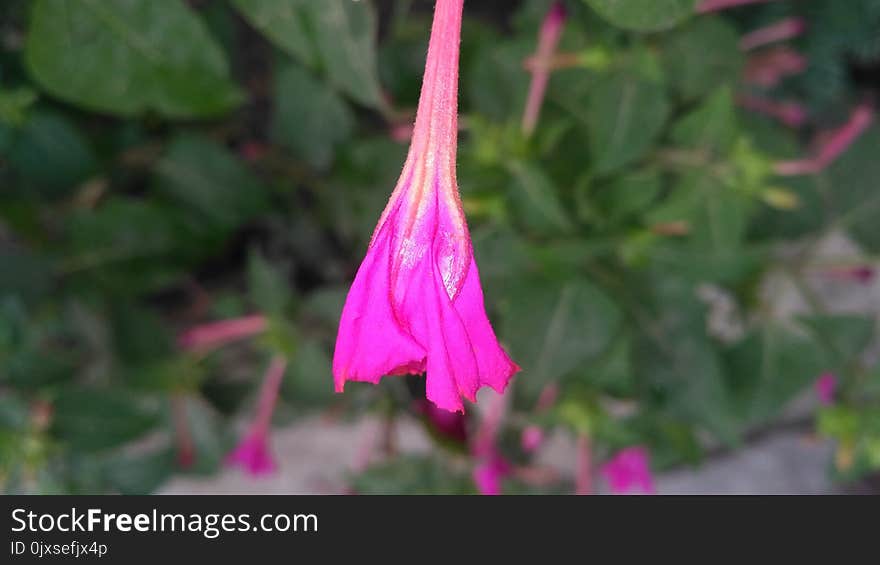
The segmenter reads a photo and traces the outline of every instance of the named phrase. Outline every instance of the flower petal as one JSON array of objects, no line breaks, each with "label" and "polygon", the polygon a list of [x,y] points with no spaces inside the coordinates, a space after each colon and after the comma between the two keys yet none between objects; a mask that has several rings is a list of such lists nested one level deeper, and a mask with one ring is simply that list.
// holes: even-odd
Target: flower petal
[{"label": "flower petal", "polygon": [[349,293],[343,310],[334,354],[333,371],[336,392],[342,392],[347,380],[371,382],[377,384],[383,375],[423,372],[426,351],[403,329],[392,308],[390,280],[390,268],[389,231],[387,223],[378,233],[359,269]]}]

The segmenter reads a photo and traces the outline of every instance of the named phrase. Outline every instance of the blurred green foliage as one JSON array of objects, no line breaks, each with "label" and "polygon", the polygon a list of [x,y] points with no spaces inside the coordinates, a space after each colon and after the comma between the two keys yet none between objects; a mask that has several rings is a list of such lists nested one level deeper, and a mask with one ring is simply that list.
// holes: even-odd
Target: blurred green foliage
[{"label": "blurred green foliage", "polygon": [[[344,295],[403,162],[406,147],[389,131],[412,120],[419,90],[431,12],[404,1],[294,0],[193,1],[171,0],[6,0],[0,26],[0,478],[9,492],[152,492],[175,473],[213,474],[233,444],[235,420],[250,411],[267,358],[280,353],[289,359],[277,422],[334,406],[353,414],[375,409],[410,410],[400,380],[333,395],[329,361]],[[572,0],[560,51],[576,55],[576,63],[554,73],[538,131],[528,139],[518,130],[530,76],[524,68],[549,0],[530,0],[491,12],[468,0],[462,50],[462,123],[458,174],[490,311],[501,340],[524,370],[514,381],[513,421],[592,434],[599,455],[636,442],[649,445],[659,466],[698,461],[710,445],[737,446],[749,431],[770,423],[824,371],[836,371],[843,383],[839,404],[820,413],[820,431],[839,439],[850,464],[837,466],[841,476],[852,477],[880,469],[880,374],[864,354],[875,337],[872,317],[832,315],[810,296],[811,312],[780,317],[764,281],[779,274],[809,296],[808,269],[816,242],[829,230],[845,230],[870,255],[880,251],[874,219],[880,210],[877,126],[822,174],[796,179],[775,178],[772,163],[798,154],[800,140],[792,133],[736,108],[745,56],[736,45],[745,23],[771,19],[760,7],[745,17],[695,16],[693,0],[641,1]],[[461,456],[441,452],[430,458],[405,458],[384,463],[353,480],[360,492],[472,492]],[[269,329],[257,338],[207,354],[180,349],[176,336],[193,325],[255,313],[266,315]],[[826,43],[853,40],[843,19],[816,18],[807,39],[811,57],[842,69],[857,51],[860,69],[878,62],[880,50]],[[183,401],[197,461],[184,469],[176,459],[175,403]],[[559,385],[561,402],[550,413],[534,411],[540,393],[550,384]],[[720,329],[711,323],[721,295],[734,303],[736,319]],[[840,1],[806,0],[792,10],[832,10],[843,14]],[[828,98],[832,113],[850,101],[836,89]],[[781,209],[768,204],[781,189],[794,203]],[[785,86],[796,91],[815,80],[809,75]],[[798,253],[780,253],[795,242]]]}]

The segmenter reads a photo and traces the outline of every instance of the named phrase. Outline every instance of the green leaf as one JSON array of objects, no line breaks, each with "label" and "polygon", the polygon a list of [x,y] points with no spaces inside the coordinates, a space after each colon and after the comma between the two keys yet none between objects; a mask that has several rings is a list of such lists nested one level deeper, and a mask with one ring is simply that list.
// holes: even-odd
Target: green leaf
[{"label": "green leaf", "polygon": [[602,211],[602,220],[612,223],[621,221],[629,216],[645,211],[656,199],[663,187],[662,179],[658,171],[648,170],[634,172],[617,178],[609,185],[604,187],[595,194],[596,200]]},{"label": "green leaf", "polygon": [[499,122],[505,121],[522,114],[524,108],[531,75],[522,66],[523,60],[535,51],[534,38],[516,40],[496,41],[487,44],[476,52],[475,59],[467,69],[467,79],[464,83],[468,100],[472,107],[483,116]]},{"label": "green leaf", "polygon": [[74,448],[85,451],[96,451],[116,447],[142,436],[155,427],[158,422],[158,416],[155,411],[147,409],[129,393],[115,389],[72,386],[61,391],[55,400],[54,405],[53,431]]},{"label": "green leaf", "polygon": [[170,478],[175,469],[175,457],[173,449],[162,449],[154,452],[121,455],[115,454],[106,460],[103,472],[110,488],[124,495],[142,495],[151,494]]},{"label": "green leaf", "polygon": [[283,314],[292,302],[292,294],[290,290],[290,285],[285,276],[273,266],[258,252],[252,252],[249,257],[248,268],[248,280],[249,292],[251,299],[264,314],[272,317],[283,318]]},{"label": "green leaf", "polygon": [[652,278],[650,291],[655,310],[649,318],[640,320],[639,326],[640,334],[634,348],[635,371],[640,380],[645,383],[670,415],[707,430],[729,445],[737,441],[738,431],[719,353],[705,332],[705,308],[697,299],[695,286],[684,278],[665,275]]},{"label": "green leaf", "polygon": [[582,278],[551,280],[545,278],[529,277],[515,283],[505,297],[507,302],[501,326],[501,336],[514,360],[523,368],[522,376],[518,378],[518,385],[535,395],[548,383],[568,375],[582,363],[594,358],[606,349],[617,332],[621,321],[621,315],[616,305],[600,290]]},{"label": "green leaf", "polygon": [[310,409],[316,409],[328,404],[336,397],[334,392],[331,367],[331,359],[327,349],[324,345],[313,339],[306,339],[301,342],[294,356],[290,361],[288,372],[289,377],[284,380],[283,393],[288,402]]},{"label": "green leaf", "polygon": [[371,1],[331,0],[235,0],[236,7],[276,45],[305,64],[311,66],[317,65],[325,72],[330,83],[357,102],[376,109],[385,109],[378,77],[377,52],[377,17]]},{"label": "green leaf", "polygon": [[877,157],[877,148],[880,144],[880,127],[875,126],[859,138],[837,162],[822,175],[815,179],[820,191],[829,201],[834,214],[860,243],[872,251],[880,251],[880,232],[877,228],[876,219],[880,213],[880,192],[877,188],[880,177],[880,161]]},{"label": "green leaf", "polygon": [[596,171],[599,175],[606,175],[638,160],[650,150],[662,131],[670,111],[663,88],[658,84],[632,75],[616,74],[602,79],[590,94],[590,105],[588,109],[588,127]]},{"label": "green leaf", "polygon": [[672,140],[680,146],[709,152],[714,157],[725,155],[732,147],[738,135],[735,108],[732,93],[729,87],[725,86],[715,91],[701,106],[675,123],[672,132]]},{"label": "green leaf", "polygon": [[740,36],[734,27],[721,18],[701,17],[697,21],[672,35],[663,53],[663,58],[669,77],[669,82],[682,98],[689,101],[699,98],[722,86],[736,87],[745,61],[738,44]]},{"label": "green leaf", "polygon": [[96,170],[97,162],[93,148],[71,121],[58,114],[43,112],[34,112],[18,131],[13,140],[8,155],[9,164],[26,191],[39,190],[50,196],[62,196],[71,192],[91,174]]},{"label": "green leaf", "polygon": [[813,339],[775,322],[767,322],[751,333],[725,353],[724,357],[728,371],[727,379],[741,417],[745,423],[752,424],[763,423],[777,415],[780,410],[800,392],[812,382],[826,369],[826,357]]},{"label": "green leaf", "polygon": [[829,361],[833,366],[824,368],[840,370],[859,360],[873,339],[875,332],[875,324],[873,318],[867,316],[847,315],[815,315],[802,317],[801,320],[816,339],[816,343],[828,354]]},{"label": "green leaf", "polygon": [[34,80],[48,92],[64,100],[91,110],[127,116],[153,111],[171,118],[183,118],[212,116],[228,111],[241,101],[241,93],[230,80],[225,57],[200,20],[179,0],[35,0],[25,50],[25,61]]},{"label": "green leaf", "polygon": [[305,9],[308,5],[308,0],[232,0],[232,3],[251,24],[265,35],[270,41],[283,50],[310,66],[314,64],[316,57],[315,48],[308,34]]},{"label": "green leaf", "polygon": [[172,141],[165,155],[157,165],[155,170],[157,174],[156,190],[173,200],[175,204],[190,212],[192,226],[196,233],[204,232],[206,227],[230,231],[267,207],[267,190],[252,173],[230,154],[227,150],[208,139],[183,133]]},{"label": "green leaf", "polygon": [[26,119],[28,110],[37,99],[37,93],[28,88],[22,88],[8,89],[0,88],[0,124],[4,124],[10,126],[20,126]]},{"label": "green leaf", "polygon": [[652,31],[670,28],[693,14],[696,0],[584,0],[602,16],[615,25],[629,29],[643,31]]},{"label": "green leaf", "polygon": [[553,184],[551,179],[536,165],[520,161],[513,161],[508,164],[508,169],[512,177],[509,191],[512,203],[523,223],[530,229],[541,234],[560,234],[570,233],[573,228],[573,224],[566,213],[558,195],[559,191]]},{"label": "green leaf", "polygon": [[276,76],[276,113],[272,128],[273,137],[317,169],[328,169],[333,162],[335,151],[338,146],[349,139],[353,129],[354,117],[347,103],[325,85],[313,78],[309,72],[294,65],[288,65]]}]

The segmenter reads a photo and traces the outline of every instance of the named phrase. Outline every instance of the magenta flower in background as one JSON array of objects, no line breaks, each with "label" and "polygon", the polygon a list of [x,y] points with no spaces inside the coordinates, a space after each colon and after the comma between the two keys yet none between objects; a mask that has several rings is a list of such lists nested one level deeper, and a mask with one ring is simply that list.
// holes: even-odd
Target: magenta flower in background
[{"label": "magenta flower in background", "polygon": [[603,467],[601,472],[607,481],[613,494],[656,494],[650,467],[650,457],[648,451],[643,447],[638,446],[624,449],[619,452],[609,461]]},{"label": "magenta flower in background", "polygon": [[426,397],[438,407],[451,411],[464,411],[462,397],[475,402],[476,392],[485,385],[501,392],[518,369],[499,344],[485,312],[482,289],[456,182],[458,70],[463,0],[437,0],[422,89],[411,145],[401,176],[382,215],[348,295],[341,318],[333,362],[335,389],[341,393],[347,381],[378,383],[383,376],[427,373]]},{"label": "magenta flower in background", "polygon": [[532,453],[538,450],[544,442],[544,432],[540,427],[532,425],[527,427],[522,431],[521,438],[521,446],[524,451],[528,453]]},{"label": "magenta flower in background", "polygon": [[829,406],[834,403],[838,380],[836,376],[832,373],[825,373],[818,378],[814,385],[817,396],[821,405],[825,406]]},{"label": "magenta flower in background", "polygon": [[235,449],[227,455],[226,461],[227,465],[240,467],[251,476],[257,477],[272,474],[277,468],[269,446],[269,432],[273,413],[287,364],[286,359],[280,356],[276,356],[272,360],[265,376],[261,389],[256,415],[249,431]]},{"label": "magenta flower in background", "polygon": [[481,495],[500,495],[502,480],[513,472],[510,466],[504,458],[496,453],[476,466],[473,472],[473,479]]}]

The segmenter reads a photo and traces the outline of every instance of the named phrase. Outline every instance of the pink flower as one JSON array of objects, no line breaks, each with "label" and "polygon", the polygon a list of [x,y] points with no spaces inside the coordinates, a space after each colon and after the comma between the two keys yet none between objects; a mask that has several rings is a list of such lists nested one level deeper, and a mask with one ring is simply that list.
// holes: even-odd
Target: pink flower
[{"label": "pink flower", "polygon": [[252,476],[257,477],[273,473],[278,468],[270,452],[268,435],[275,406],[287,364],[286,359],[280,356],[276,356],[272,360],[266,374],[261,389],[257,412],[249,432],[233,451],[227,455],[226,461],[227,465],[239,467]]},{"label": "pink flower", "polygon": [[737,98],[737,103],[744,108],[776,119],[788,127],[796,128],[802,126],[806,121],[808,116],[807,109],[796,102],[780,102],[756,96],[742,96]]},{"label": "pink flower", "polygon": [[603,466],[602,473],[608,482],[613,494],[656,494],[650,467],[650,457],[645,447],[631,447],[622,450]]},{"label": "pink flower", "polygon": [[772,43],[794,38],[804,33],[807,28],[806,19],[795,17],[784,19],[776,23],[753,31],[744,36],[740,42],[740,48],[744,51],[748,51]]},{"label": "pink flower", "polygon": [[277,467],[270,450],[266,433],[251,432],[227,457],[226,461],[227,465],[240,467],[252,476],[257,477],[272,474],[276,471]]},{"label": "pink flower", "polygon": [[511,474],[511,468],[507,461],[496,453],[476,466],[473,472],[473,479],[479,492],[483,495],[501,495],[501,484],[504,478]]},{"label": "pink flower", "polygon": [[805,72],[809,64],[809,60],[803,55],[791,48],[780,46],[762,52],[749,58],[745,67],[744,78],[747,83],[763,87],[775,87],[787,77]]},{"label": "pink flower", "polygon": [[832,373],[825,373],[818,378],[814,385],[817,396],[821,405],[825,406],[829,406],[834,403],[838,380],[836,376]]},{"label": "pink flower", "polygon": [[787,176],[815,174],[821,172],[835,162],[866,131],[871,127],[876,116],[872,102],[865,102],[856,107],[852,112],[848,121],[841,127],[822,136],[816,156],[799,160],[782,162],[775,164],[775,172],[780,175]]},{"label": "pink flower", "polygon": [[537,426],[528,426],[523,431],[521,437],[521,446],[524,451],[528,453],[532,453],[538,450],[544,442],[544,434],[542,429]]},{"label": "pink flower", "polygon": [[473,472],[473,479],[480,493],[486,495],[496,495],[501,494],[501,480],[511,474],[512,469],[497,447],[497,438],[508,409],[509,395],[493,395],[485,402],[482,418],[479,426],[472,440],[471,450],[477,464]]},{"label": "pink flower", "polygon": [[411,146],[403,171],[374,233],[366,255],[355,278],[342,313],[333,362],[335,389],[341,393],[347,381],[379,382],[383,376],[427,373],[426,397],[443,410],[464,411],[462,397],[474,402],[478,390],[485,385],[502,392],[518,368],[500,346],[486,315],[480,282],[456,181],[458,67],[463,0],[437,0],[423,84]]},{"label": "pink flower", "polygon": [[263,315],[253,315],[235,319],[209,323],[194,327],[180,334],[177,340],[179,348],[186,350],[204,350],[216,348],[231,342],[253,336],[266,330],[267,322]]},{"label": "pink flower", "polygon": [[462,444],[466,443],[468,439],[468,434],[466,416],[460,413],[447,411],[439,408],[432,403],[424,399],[420,399],[414,403],[414,410],[423,416],[430,427],[433,431],[451,441]]},{"label": "pink flower", "polygon": [[545,96],[550,76],[550,70],[546,63],[551,59],[559,43],[567,15],[564,6],[561,2],[555,2],[546,16],[539,33],[538,46],[535,61],[541,64],[534,70],[525,112],[523,117],[522,130],[527,135],[532,134],[536,128]]}]

